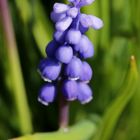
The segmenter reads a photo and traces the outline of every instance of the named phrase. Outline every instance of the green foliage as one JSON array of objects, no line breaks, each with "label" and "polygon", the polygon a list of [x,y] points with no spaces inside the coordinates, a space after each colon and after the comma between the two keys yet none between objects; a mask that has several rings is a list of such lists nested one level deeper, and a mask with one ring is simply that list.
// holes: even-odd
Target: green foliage
[{"label": "green foliage", "polygon": [[67,130],[60,130],[56,132],[48,133],[37,133],[32,135],[28,135],[20,138],[14,139],[12,140],[47,140],[45,139],[54,140],[54,139],[61,140],[72,140],[70,139],[77,140],[84,140],[88,139],[94,134],[96,129],[96,125],[89,121],[81,121],[83,122],[79,123],[72,127]]},{"label": "green foliage", "polygon": [[[140,71],[140,20],[139,16],[140,10],[140,0],[118,0],[96,0],[91,6],[87,6],[81,10],[89,14],[93,14],[102,18],[104,22],[104,28],[99,31],[89,30],[87,34],[95,46],[95,55],[93,59],[88,60],[94,71],[94,75],[91,83],[91,87],[94,92],[94,98],[92,102],[84,106],[83,106],[76,102],[71,103],[70,112],[70,130],[65,133],[61,130],[58,130],[58,125],[57,121],[58,115],[58,105],[57,101],[53,104],[47,107],[42,106],[37,101],[37,96],[41,83],[41,79],[37,72],[37,66],[40,60],[45,54],[45,48],[47,43],[52,39],[53,25],[49,16],[54,2],[61,2],[56,0],[50,1],[36,0],[31,1],[25,0],[17,0],[13,1],[8,1],[10,8],[14,29],[16,41],[12,43],[4,36],[5,33],[2,22],[2,18],[0,16],[0,140],[18,137],[16,140],[36,140],[40,139],[59,140],[67,139],[78,140],[140,140],[140,113],[139,109],[140,105],[140,89],[138,84],[140,83],[139,75]],[[78,122],[84,119],[91,120],[89,121]],[[34,134],[29,134],[32,130],[32,126]],[[13,49],[8,49],[13,44]],[[66,3],[68,1],[64,0],[62,1]],[[21,137],[20,136],[25,134],[25,136]]]}]

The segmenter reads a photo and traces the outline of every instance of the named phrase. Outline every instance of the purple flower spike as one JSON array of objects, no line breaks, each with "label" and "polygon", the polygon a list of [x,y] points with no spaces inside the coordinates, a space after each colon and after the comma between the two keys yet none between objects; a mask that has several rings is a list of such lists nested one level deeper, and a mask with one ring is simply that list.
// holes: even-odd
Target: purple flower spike
[{"label": "purple flower spike", "polygon": [[63,96],[67,99],[65,100],[72,101],[76,99],[77,99],[78,92],[77,83],[76,81],[66,80],[65,80],[62,86],[62,90]]},{"label": "purple flower spike", "polygon": [[66,13],[55,13],[54,11],[52,12],[51,13],[51,19],[53,22],[57,22],[60,21],[66,17]]},{"label": "purple flower spike", "polygon": [[81,38],[81,32],[77,30],[73,29],[70,29],[67,33],[66,37],[66,41],[71,44],[75,45],[78,44]]},{"label": "purple flower spike", "polygon": [[39,71],[42,77],[45,81],[51,82],[52,80],[56,80],[58,77],[60,73],[61,69],[61,63],[53,59],[47,58],[43,60],[42,60],[39,65]]},{"label": "purple flower spike", "polygon": [[58,43],[54,40],[53,40],[47,45],[46,49],[46,53],[48,57],[54,57],[54,54],[58,46]]},{"label": "purple flower spike", "polygon": [[79,83],[78,84],[78,92],[79,90],[77,98],[81,103],[81,104],[85,104],[91,101],[93,97],[92,96],[92,92],[91,88],[86,84],[81,82]]},{"label": "purple flower spike", "polygon": [[69,29],[67,28],[71,25],[72,21],[72,18],[70,17],[66,17],[60,21],[56,22],[56,25],[55,26],[58,31],[65,31],[67,29]]},{"label": "purple flower spike", "polygon": [[[90,88],[87,84],[92,78],[92,69],[89,64],[81,59],[91,58],[94,54],[94,47],[92,43],[86,35],[84,35],[90,27],[96,30],[100,29],[103,25],[103,21],[98,17],[81,13],[81,7],[88,5],[96,0],[68,0],[71,4],[55,3],[52,10],[51,15],[51,19],[55,25],[55,31],[53,35],[53,40],[47,45],[46,50],[47,58],[43,59],[40,63],[38,68],[42,78],[52,84],[46,84],[41,90],[38,100],[42,103],[46,105],[53,102],[55,93],[56,91],[55,86],[51,83],[58,82],[62,83],[61,87],[63,95],[67,101],[71,101],[77,99],[83,104],[88,103],[92,98],[92,92]],[[66,104],[62,101],[60,109],[62,109],[60,112],[60,116],[64,115],[67,111]],[[66,120],[62,118],[59,120]],[[64,124],[63,122],[59,124]]]},{"label": "purple flower spike", "polygon": [[82,67],[82,63],[80,59],[74,56],[68,65],[66,66],[65,73],[69,78],[71,80],[75,80],[79,79],[81,73]]},{"label": "purple flower spike", "polygon": [[91,80],[92,76],[92,70],[90,66],[87,62],[84,61],[82,64],[82,71],[80,77],[80,81],[87,83]]},{"label": "purple flower spike", "polygon": [[53,7],[54,12],[57,13],[61,13],[66,12],[69,8],[69,6],[65,4],[59,3],[55,3]]},{"label": "purple flower spike", "polygon": [[51,104],[54,100],[56,95],[56,88],[53,84],[49,83],[48,83],[42,87],[40,91],[40,93],[38,97],[38,101],[42,103],[44,105],[49,105],[50,102]]},{"label": "purple flower spike", "polygon": [[61,62],[67,64],[70,62],[73,56],[73,51],[71,47],[69,46],[62,46],[58,48],[55,54],[56,58]]},{"label": "purple flower spike", "polygon": [[72,8],[71,8],[67,11],[67,15],[73,18],[77,18],[76,17],[78,14],[78,8],[74,7]]}]

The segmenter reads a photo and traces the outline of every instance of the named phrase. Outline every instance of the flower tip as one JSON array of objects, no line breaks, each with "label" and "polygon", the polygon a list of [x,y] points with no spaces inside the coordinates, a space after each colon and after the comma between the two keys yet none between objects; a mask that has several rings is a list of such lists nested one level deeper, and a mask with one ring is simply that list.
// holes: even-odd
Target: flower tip
[{"label": "flower tip", "polygon": [[44,105],[46,106],[50,105],[48,103],[44,101],[39,97],[38,98],[38,102],[39,102]]},{"label": "flower tip", "polygon": [[79,77],[73,77],[75,78],[71,77],[68,77],[68,80],[75,81],[79,79]]},{"label": "flower tip", "polygon": [[82,105],[89,103],[93,98],[92,96],[86,100],[82,101],[81,102]]}]

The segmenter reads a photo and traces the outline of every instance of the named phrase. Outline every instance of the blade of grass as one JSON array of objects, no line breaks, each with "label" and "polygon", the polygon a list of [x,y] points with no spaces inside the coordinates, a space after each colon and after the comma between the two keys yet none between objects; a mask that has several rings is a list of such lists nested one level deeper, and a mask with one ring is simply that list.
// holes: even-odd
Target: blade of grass
[{"label": "blade of grass", "polygon": [[107,110],[104,116],[99,128],[98,129],[95,137],[94,140],[109,140],[111,138],[113,131],[120,116],[122,112],[128,103],[132,98],[135,92],[138,85],[138,77],[136,65],[135,58],[136,57],[132,56],[131,59],[130,69],[126,81],[125,88],[123,85],[121,93],[112,104]]},{"label": "blade of grass", "polygon": [[0,0],[0,7],[1,21],[3,26],[3,30],[5,34],[5,41],[7,49],[9,65],[10,80],[11,80],[13,88],[12,87],[13,96],[15,99],[15,103],[19,120],[20,130],[22,134],[26,134],[32,132],[32,126],[30,112],[28,106],[25,89],[22,74],[19,59],[14,33],[12,23],[8,6],[7,0]]},{"label": "blade of grass", "polygon": [[43,8],[39,0],[35,0],[37,1],[33,1],[33,9],[34,21],[32,31],[34,37],[37,44],[39,48],[39,49],[44,56],[46,55],[45,52],[46,43],[47,45],[49,42],[52,38],[52,33],[53,31],[51,23],[50,24],[49,19],[45,14]]}]

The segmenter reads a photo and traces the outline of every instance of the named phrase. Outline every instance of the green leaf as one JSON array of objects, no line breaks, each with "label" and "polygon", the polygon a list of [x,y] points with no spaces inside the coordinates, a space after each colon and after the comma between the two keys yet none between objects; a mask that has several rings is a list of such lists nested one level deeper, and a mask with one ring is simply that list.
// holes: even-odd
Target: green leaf
[{"label": "green leaf", "polygon": [[110,106],[105,113],[105,114],[98,130],[94,139],[95,140],[109,140],[111,137],[114,129],[121,114],[128,103],[133,96],[137,88],[138,80],[137,76],[138,77],[136,65],[134,56],[132,56],[131,59],[131,64],[130,69],[128,75],[126,79],[126,82],[124,86],[123,86],[121,91],[119,95],[114,102]]},{"label": "green leaf", "polygon": [[36,133],[32,135],[28,135],[20,138],[11,139],[14,140],[56,140],[57,137],[57,140],[86,140],[92,136],[96,129],[96,124],[95,126],[92,122],[88,121],[83,121],[79,123],[72,127],[67,131],[65,132],[62,130],[56,131],[58,132],[44,133]]}]

